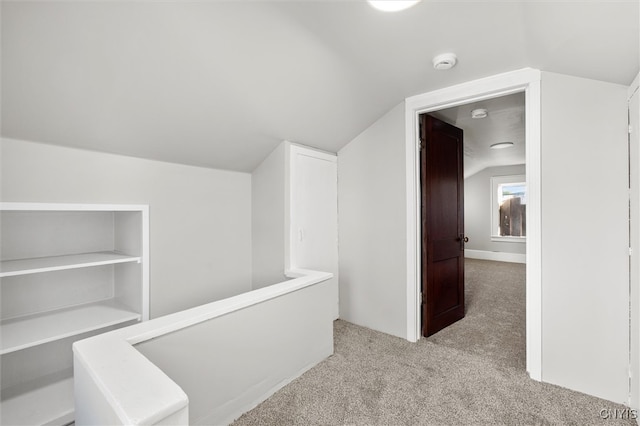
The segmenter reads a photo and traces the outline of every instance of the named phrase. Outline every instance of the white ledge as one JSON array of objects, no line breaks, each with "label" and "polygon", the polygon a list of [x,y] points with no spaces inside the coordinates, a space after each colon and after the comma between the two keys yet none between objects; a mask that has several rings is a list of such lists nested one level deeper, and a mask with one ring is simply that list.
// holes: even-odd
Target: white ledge
[{"label": "white ledge", "polygon": [[46,203],[24,202],[0,202],[0,210],[13,211],[65,211],[69,210],[76,211],[148,211],[148,205],[137,205],[105,204],[90,204],[68,203]]},{"label": "white ledge", "polygon": [[188,406],[188,398],[181,388],[156,366],[133,347],[133,345],[239,310],[330,279],[334,274],[300,269],[286,271],[285,275],[294,279],[189,309],[100,335],[74,343],[73,348],[75,362],[82,367],[116,414],[122,424],[155,424]]},{"label": "white ledge", "polygon": [[526,236],[521,237],[517,236],[506,236],[492,235],[491,237],[491,241],[496,242],[501,242],[520,243],[526,243]]}]

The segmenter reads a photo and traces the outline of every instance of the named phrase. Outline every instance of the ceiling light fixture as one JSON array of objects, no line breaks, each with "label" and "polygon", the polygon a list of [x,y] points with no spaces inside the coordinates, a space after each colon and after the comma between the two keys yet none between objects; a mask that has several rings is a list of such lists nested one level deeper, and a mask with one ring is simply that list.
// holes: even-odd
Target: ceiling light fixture
[{"label": "ceiling light fixture", "polygon": [[501,143],[497,143],[490,145],[491,150],[492,149],[501,149],[510,148],[514,146],[514,143],[512,142],[499,142]]},{"label": "ceiling light fixture", "polygon": [[373,7],[379,10],[387,12],[394,12],[404,10],[409,8],[417,4],[421,0],[368,0],[368,3]]},{"label": "ceiling light fixture", "polygon": [[474,119],[480,119],[485,118],[488,116],[488,112],[487,109],[482,108],[478,108],[471,111],[471,117]]},{"label": "ceiling light fixture", "polygon": [[453,53],[445,53],[435,56],[433,59],[433,65],[434,69],[439,70],[447,70],[452,68],[456,65],[457,61],[457,56]]}]

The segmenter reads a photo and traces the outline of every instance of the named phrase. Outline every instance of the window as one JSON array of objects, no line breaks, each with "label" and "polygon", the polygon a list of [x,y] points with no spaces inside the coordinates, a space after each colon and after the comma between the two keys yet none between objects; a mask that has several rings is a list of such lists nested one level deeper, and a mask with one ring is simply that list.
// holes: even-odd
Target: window
[{"label": "window", "polygon": [[503,241],[524,242],[526,239],[526,207],[527,203],[526,190],[526,181],[524,175],[514,175],[510,176],[497,176],[491,178],[491,241]]}]

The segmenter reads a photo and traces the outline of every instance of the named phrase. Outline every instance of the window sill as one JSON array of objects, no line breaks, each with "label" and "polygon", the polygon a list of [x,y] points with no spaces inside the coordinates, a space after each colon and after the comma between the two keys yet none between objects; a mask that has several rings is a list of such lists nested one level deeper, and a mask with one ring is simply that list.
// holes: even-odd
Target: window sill
[{"label": "window sill", "polygon": [[494,242],[501,242],[520,243],[526,243],[526,237],[521,237],[501,236],[491,236],[491,241]]}]

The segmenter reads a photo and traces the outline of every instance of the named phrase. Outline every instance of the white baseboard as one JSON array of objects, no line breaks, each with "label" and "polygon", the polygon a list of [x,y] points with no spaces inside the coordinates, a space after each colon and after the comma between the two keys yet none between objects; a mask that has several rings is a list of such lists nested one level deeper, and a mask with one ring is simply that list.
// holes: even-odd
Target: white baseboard
[{"label": "white baseboard", "polygon": [[498,252],[479,250],[465,249],[465,258],[469,258],[476,259],[498,261],[516,263],[526,263],[526,255],[524,254],[509,253],[503,252]]}]

